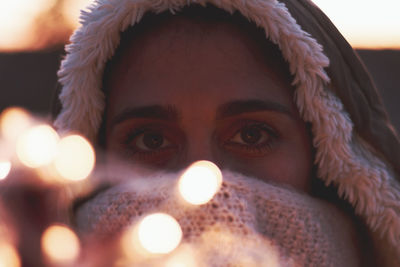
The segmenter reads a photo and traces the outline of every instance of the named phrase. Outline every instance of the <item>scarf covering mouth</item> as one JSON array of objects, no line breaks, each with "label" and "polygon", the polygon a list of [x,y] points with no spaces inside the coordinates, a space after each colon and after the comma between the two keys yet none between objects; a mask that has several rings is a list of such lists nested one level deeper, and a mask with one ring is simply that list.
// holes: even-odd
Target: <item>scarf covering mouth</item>
[{"label": "scarf covering mouth", "polygon": [[[187,249],[195,252],[193,258],[197,261],[196,266],[359,266],[357,249],[354,244],[354,233],[350,221],[338,208],[326,202],[295,191],[289,188],[273,185],[235,173],[224,172],[224,180],[219,191],[210,202],[199,206],[188,205],[181,200],[177,194],[177,176],[169,174],[124,182],[105,190],[80,206],[76,211],[75,221],[78,231],[85,235],[101,238],[117,235],[136,223],[146,215],[160,212],[168,214],[175,218],[181,226],[183,237],[181,244],[174,253]],[[132,264],[144,264],[144,266],[158,266],[165,258],[154,260],[133,259]]]}]

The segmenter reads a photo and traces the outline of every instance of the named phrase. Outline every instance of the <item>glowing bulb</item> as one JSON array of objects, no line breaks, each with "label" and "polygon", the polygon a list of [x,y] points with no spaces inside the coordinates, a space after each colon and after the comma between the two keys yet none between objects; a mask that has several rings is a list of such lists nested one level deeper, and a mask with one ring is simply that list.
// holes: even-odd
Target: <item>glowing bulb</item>
[{"label": "glowing bulb", "polygon": [[19,135],[31,126],[31,118],[27,111],[21,108],[12,107],[14,108],[9,108],[2,112],[0,119],[0,126],[3,137],[9,141],[15,141]]},{"label": "glowing bulb", "polygon": [[24,133],[18,138],[17,145],[17,153],[18,157],[22,163],[28,167],[35,168],[49,164],[54,158],[56,154],[57,150],[57,145],[59,138],[57,133],[50,126],[46,125],[40,125],[34,127],[30,129]]},{"label": "glowing bulb", "polygon": [[183,246],[166,260],[164,267],[196,267],[198,266],[196,260],[195,254],[193,250],[189,247],[185,246]]},{"label": "glowing bulb", "polygon": [[41,240],[42,248],[44,253],[51,261],[59,263],[65,263],[73,261],[77,258],[80,252],[80,245],[79,240],[75,233],[66,226],[58,225],[53,225],[48,228],[44,233]]},{"label": "glowing bulb", "polygon": [[180,193],[185,200],[190,203],[194,205],[200,205],[206,203],[212,199],[219,189],[222,183],[222,176],[221,172],[217,166],[211,162],[207,161],[198,161],[191,165],[183,174],[180,179],[179,184],[179,189]]},{"label": "glowing bulb", "polygon": [[61,177],[68,180],[75,181],[86,179],[94,168],[95,160],[95,155],[94,151],[92,147],[87,140],[78,135],[72,135],[62,139],[59,143],[57,156],[55,157],[54,164],[57,171]]},{"label": "glowing bulb", "polygon": [[11,162],[9,161],[0,161],[0,180],[1,180],[5,179],[8,175],[11,169]]},{"label": "glowing bulb", "polygon": [[0,243],[0,266],[3,267],[17,267],[21,266],[21,264],[19,256],[17,252],[14,247],[6,243]]},{"label": "glowing bulb", "polygon": [[161,213],[155,213],[144,218],[140,223],[138,230],[138,235],[141,246],[146,250],[151,253],[156,254],[165,254],[169,253],[175,249],[179,244],[182,238],[182,232],[181,228],[179,224],[174,218],[169,215]]}]

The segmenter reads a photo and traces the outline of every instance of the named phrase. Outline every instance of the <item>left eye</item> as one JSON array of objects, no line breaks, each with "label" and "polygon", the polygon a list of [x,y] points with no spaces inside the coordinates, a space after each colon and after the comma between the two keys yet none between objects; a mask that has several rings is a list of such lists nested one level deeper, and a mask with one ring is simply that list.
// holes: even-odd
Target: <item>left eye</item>
[{"label": "left eye", "polygon": [[244,145],[253,146],[265,143],[271,138],[271,134],[265,129],[257,125],[249,125],[251,126],[246,126],[241,129],[229,140],[230,142]]},{"label": "left eye", "polygon": [[170,144],[168,140],[160,133],[154,132],[149,132],[147,133],[143,133],[139,135],[135,138],[135,143],[136,147],[144,151],[147,151],[160,149],[165,147],[169,145]]}]

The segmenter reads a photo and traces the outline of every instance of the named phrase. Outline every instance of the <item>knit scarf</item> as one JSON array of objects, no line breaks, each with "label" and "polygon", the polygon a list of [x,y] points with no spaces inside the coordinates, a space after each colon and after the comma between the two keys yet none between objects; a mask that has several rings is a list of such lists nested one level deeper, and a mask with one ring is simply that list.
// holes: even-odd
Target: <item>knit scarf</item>
[{"label": "knit scarf", "polygon": [[147,214],[162,212],[173,216],[180,224],[184,236],[179,247],[168,256],[148,259],[135,258],[131,264],[142,264],[146,266],[159,266],[168,259],[180,253],[187,255],[198,266],[358,266],[359,262],[354,230],[351,220],[335,206],[323,200],[317,199],[288,187],[270,183],[228,171],[223,171],[223,180],[221,188],[211,201],[203,205],[195,206],[184,203],[177,193],[177,174],[158,174],[143,178],[134,178],[119,183],[96,195],[79,206],[75,213],[75,223],[79,232],[85,236],[89,235],[98,237],[113,236],[124,231],[136,223]]}]

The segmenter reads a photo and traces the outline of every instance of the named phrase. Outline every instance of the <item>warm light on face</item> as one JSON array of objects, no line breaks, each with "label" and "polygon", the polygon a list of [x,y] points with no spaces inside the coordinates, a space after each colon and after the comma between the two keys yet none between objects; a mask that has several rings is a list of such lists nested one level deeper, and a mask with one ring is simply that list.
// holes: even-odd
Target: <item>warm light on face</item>
[{"label": "warm light on face", "polygon": [[46,230],[43,235],[41,241],[43,253],[52,261],[58,263],[66,263],[74,261],[78,256],[80,252],[80,244],[78,238],[74,232],[68,228],[64,226],[58,225],[53,225]]},{"label": "warm light on face", "polygon": [[194,205],[199,205],[204,204],[211,200],[218,191],[222,183],[222,176],[221,172],[217,166],[211,162],[207,161],[198,161],[190,166],[183,174],[180,179],[179,184],[179,191],[183,198],[188,202]]},{"label": "warm light on face", "polygon": [[32,121],[30,115],[24,109],[20,108],[12,107],[14,108],[9,108],[3,111],[0,118],[0,127],[2,135],[7,141],[15,141],[19,135],[31,126]]},{"label": "warm light on face", "polygon": [[95,164],[95,155],[94,151],[92,147],[87,140],[78,135],[73,135],[63,138],[59,143],[57,156],[55,157],[54,164],[57,171],[64,179],[73,181],[77,181],[81,180],[86,179],[93,169]]},{"label": "warm light on face", "polygon": [[175,249],[179,244],[182,238],[182,231],[180,226],[178,222],[172,217],[166,214],[160,213],[155,213],[144,218],[140,223],[138,229],[138,235],[139,241],[142,247],[150,253],[155,254],[165,254],[169,253]]},{"label": "warm light on face", "polygon": [[0,180],[2,180],[6,178],[10,172],[11,168],[11,162],[7,161],[0,161]]},{"label": "warm light on face", "polygon": [[15,248],[8,244],[0,241],[0,267],[17,267],[21,266],[21,264],[19,256]]},{"label": "warm light on face", "polygon": [[56,154],[57,150],[57,146],[59,138],[57,133],[50,126],[46,125],[40,125],[31,128],[25,132],[18,138],[16,150],[18,158],[24,165],[28,167],[35,168],[43,166],[49,164],[54,158]]}]

